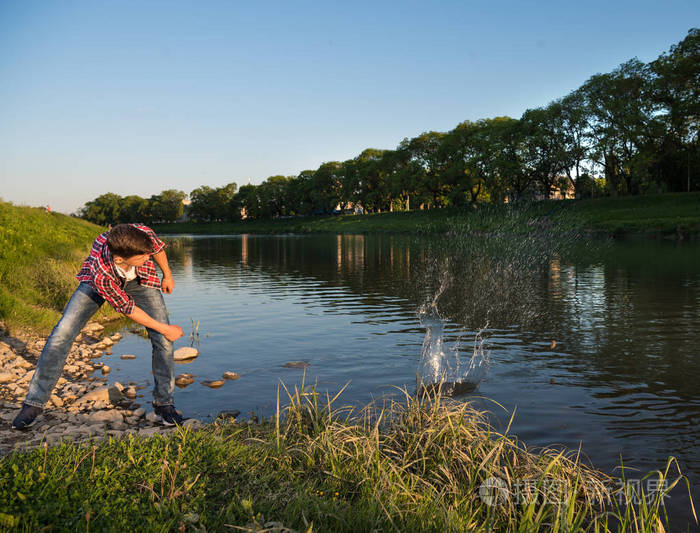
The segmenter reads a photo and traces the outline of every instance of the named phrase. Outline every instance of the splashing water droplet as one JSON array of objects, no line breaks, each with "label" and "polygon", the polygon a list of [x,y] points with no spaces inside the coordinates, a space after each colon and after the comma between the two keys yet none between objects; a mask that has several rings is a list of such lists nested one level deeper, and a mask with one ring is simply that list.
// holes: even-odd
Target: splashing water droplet
[{"label": "splashing water droplet", "polygon": [[417,378],[417,389],[430,391],[439,390],[441,394],[451,396],[468,393],[476,389],[487,373],[489,364],[488,354],[484,350],[482,334],[486,327],[479,331],[475,337],[473,351],[468,359],[460,355],[461,349],[461,335],[452,343],[446,341],[445,328],[448,321],[439,314],[437,303],[449,284],[449,278],[444,276],[439,289],[429,305],[421,307],[418,312],[420,321],[426,330]]}]

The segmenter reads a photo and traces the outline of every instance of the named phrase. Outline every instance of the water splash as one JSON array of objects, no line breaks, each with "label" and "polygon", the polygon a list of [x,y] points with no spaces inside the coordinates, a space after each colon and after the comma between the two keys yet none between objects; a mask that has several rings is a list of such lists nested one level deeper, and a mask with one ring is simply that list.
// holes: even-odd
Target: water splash
[{"label": "water splash", "polygon": [[458,335],[454,342],[447,341],[445,331],[448,321],[440,315],[437,304],[439,299],[448,287],[450,279],[446,274],[442,279],[440,287],[429,304],[421,307],[418,311],[420,322],[426,330],[422,348],[422,353],[417,378],[417,389],[431,391],[439,388],[442,394],[450,396],[464,394],[475,390],[486,375],[489,365],[488,353],[484,351],[483,329],[476,334],[471,354],[461,347],[462,334]]}]

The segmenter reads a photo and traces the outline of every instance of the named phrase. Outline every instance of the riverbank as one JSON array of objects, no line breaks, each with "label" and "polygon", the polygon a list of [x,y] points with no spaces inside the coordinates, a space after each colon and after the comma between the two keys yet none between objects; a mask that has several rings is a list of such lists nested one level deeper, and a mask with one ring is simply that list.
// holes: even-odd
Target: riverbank
[{"label": "riverbank", "polygon": [[[11,332],[29,330],[36,334],[46,334],[57,322],[65,305],[76,287],[75,276],[88,253],[94,238],[105,229],[76,218],[57,213],[47,213],[44,209],[13,205],[5,202],[0,202],[0,319]],[[109,306],[103,306],[95,317],[96,321],[117,315]]]},{"label": "riverbank", "polygon": [[585,200],[542,201],[519,206],[482,204],[474,208],[383,213],[364,215],[342,215],[288,218],[269,220],[246,220],[238,222],[161,224],[153,227],[161,234],[310,233],[324,232],[339,233],[400,233],[419,234],[487,232],[507,230],[519,233],[530,233],[543,227],[556,231],[575,231],[605,236],[635,236],[669,238],[693,238],[700,235],[700,193],[680,193],[660,195],[620,197]]},{"label": "riverbank", "polygon": [[354,413],[303,387],[282,398],[290,407],[279,409],[270,420],[244,425],[227,421],[216,422],[198,430],[182,429],[147,439],[133,433],[95,443],[65,444],[13,455],[0,460],[1,524],[23,530],[37,530],[51,525],[52,531],[99,530],[178,531],[222,531],[230,528],[258,532],[325,531],[664,531],[663,498],[679,480],[671,467],[652,476],[664,490],[646,492],[645,486],[623,485],[585,465],[578,456],[554,450],[529,451],[512,436],[498,434],[487,424],[485,415],[468,405],[433,396],[416,398],[406,395],[404,400]]},{"label": "riverbank", "polygon": [[[59,379],[43,413],[28,432],[12,431],[10,425],[20,409],[46,338],[28,333],[9,335],[0,322],[0,418],[3,422],[0,432],[0,455],[5,455],[15,450],[27,451],[45,444],[54,445],[64,438],[79,443],[93,438],[101,439],[129,434],[148,436],[173,430],[157,424],[152,410],[141,405],[138,399],[145,396],[141,391],[150,387],[151,381],[108,384],[109,365],[117,366],[120,360],[113,352],[122,336],[115,329],[91,321],[78,336],[67,357],[63,373]],[[202,424],[193,419],[186,424],[195,427]]]}]

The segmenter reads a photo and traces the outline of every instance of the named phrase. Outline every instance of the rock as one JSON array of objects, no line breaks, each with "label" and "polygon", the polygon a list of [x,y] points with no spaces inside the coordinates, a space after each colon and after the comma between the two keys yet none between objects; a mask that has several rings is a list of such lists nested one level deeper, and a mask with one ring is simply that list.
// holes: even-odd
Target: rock
[{"label": "rock", "polygon": [[115,343],[108,337],[104,337],[106,338],[103,338],[100,344],[104,345],[106,347],[112,346]]},{"label": "rock", "polygon": [[307,362],[303,361],[290,361],[281,366],[285,368],[305,368],[310,366],[311,365]]},{"label": "rock", "polygon": [[91,413],[88,417],[88,424],[101,423],[107,422],[114,423],[123,423],[123,415],[119,411],[115,409],[110,410],[98,411]]},{"label": "rock", "polygon": [[156,423],[160,421],[160,417],[153,412],[149,412],[145,415],[145,419],[149,422],[154,423]]},{"label": "rock", "polygon": [[83,404],[90,401],[98,401],[107,402],[115,404],[122,400],[121,389],[116,382],[115,385],[111,387],[102,387],[91,391],[85,394],[77,400],[76,404]]},{"label": "rock", "polygon": [[149,428],[143,428],[139,429],[138,434],[139,436],[148,437],[152,437],[158,434],[159,434],[160,428],[158,427],[151,427]]},{"label": "rock", "polygon": [[187,360],[195,358],[199,355],[199,350],[191,347],[182,347],[174,351],[174,360],[177,361]]},{"label": "rock", "polygon": [[108,365],[104,365],[101,367],[101,371],[103,375],[108,375],[111,370],[111,369]]},{"label": "rock", "polygon": [[205,380],[201,382],[202,384],[211,388],[218,388],[222,386],[225,382],[225,380]]},{"label": "rock", "polygon": [[14,374],[3,372],[4,373],[0,373],[0,383],[10,383],[15,381],[16,379],[14,375]]},{"label": "rock", "polygon": [[139,418],[144,416],[146,412],[144,408],[139,408],[137,409],[136,409],[132,412],[133,416],[139,417]]},{"label": "rock", "polygon": [[193,419],[188,419],[184,421],[182,425],[185,427],[192,429],[197,429],[202,427],[203,426],[202,422],[196,419],[192,418]]},{"label": "rock", "polygon": [[96,322],[90,322],[84,327],[82,331],[86,333],[90,334],[104,330],[104,326]]},{"label": "rock", "polygon": [[222,375],[222,378],[232,380],[236,380],[240,378],[240,375],[234,372],[228,371]]},{"label": "rock", "polygon": [[222,411],[217,415],[217,419],[223,419],[221,420],[229,419],[233,419],[237,418],[240,414],[240,410],[225,410],[223,411]]},{"label": "rock", "polygon": [[63,400],[59,397],[54,394],[50,396],[50,400],[53,404],[54,406],[59,407],[59,408],[63,406]]},{"label": "rock", "polygon": [[124,389],[123,394],[128,398],[132,399],[136,398],[137,394],[137,393],[136,389],[132,386],[131,386]]},{"label": "rock", "polygon": [[178,375],[175,379],[175,383],[178,387],[183,388],[193,383],[194,379],[188,375],[180,374],[182,375]]},{"label": "rock", "polygon": [[126,360],[135,359],[136,357],[135,355],[131,354],[124,354],[120,356],[121,359]]},{"label": "rock", "polygon": [[112,355],[113,351],[111,347],[110,347],[106,349],[105,354],[108,355]]},{"label": "rock", "polygon": [[122,335],[119,333],[115,333],[110,337],[112,341],[116,342],[122,339]]}]

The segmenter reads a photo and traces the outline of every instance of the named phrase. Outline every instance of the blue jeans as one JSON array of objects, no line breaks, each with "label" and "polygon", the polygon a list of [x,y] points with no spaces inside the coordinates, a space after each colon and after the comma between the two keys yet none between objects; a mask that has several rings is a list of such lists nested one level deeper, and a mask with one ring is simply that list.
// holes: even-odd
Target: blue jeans
[{"label": "blue jeans", "polygon": [[[75,339],[87,322],[96,312],[105,301],[88,283],[80,283],[65,308],[62,317],[49,336],[40,356],[35,372],[31,380],[24,403],[36,407],[43,408],[50,396],[62,372],[69,351]],[[154,330],[148,328],[147,331],[153,348],[152,365],[154,379],[153,402],[154,406],[173,405],[174,373],[173,343]],[[169,323],[167,311],[160,289],[141,286],[136,279],[126,283],[124,290],[134,298],[135,305],[159,322]]]}]

